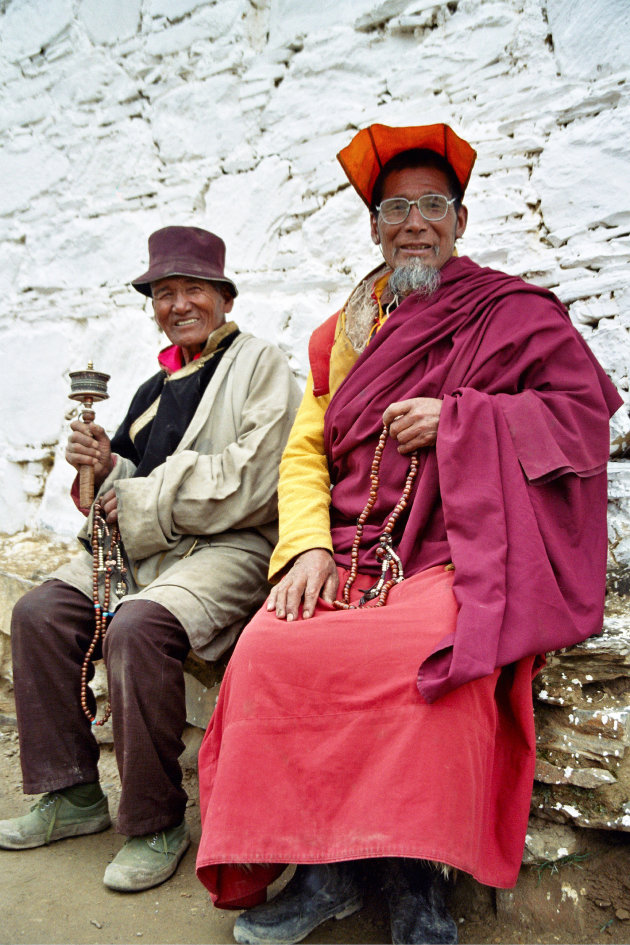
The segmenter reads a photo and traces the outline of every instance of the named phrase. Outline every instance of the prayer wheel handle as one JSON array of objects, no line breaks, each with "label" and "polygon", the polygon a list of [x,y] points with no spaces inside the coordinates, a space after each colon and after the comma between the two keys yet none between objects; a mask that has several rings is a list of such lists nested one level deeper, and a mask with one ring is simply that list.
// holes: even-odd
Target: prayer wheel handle
[{"label": "prayer wheel handle", "polygon": [[[71,388],[69,398],[80,402],[82,406],[81,418],[84,423],[88,424],[95,420],[93,404],[108,398],[107,385],[110,375],[98,372],[93,369],[93,362],[89,360],[87,370],[70,372]],[[82,509],[90,509],[94,498],[94,466],[89,464],[79,466],[79,504]]]}]

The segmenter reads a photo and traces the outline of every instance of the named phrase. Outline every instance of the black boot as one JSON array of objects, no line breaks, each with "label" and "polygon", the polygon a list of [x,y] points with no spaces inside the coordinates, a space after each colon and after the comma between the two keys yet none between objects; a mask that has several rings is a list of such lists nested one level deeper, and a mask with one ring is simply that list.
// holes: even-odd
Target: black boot
[{"label": "black boot", "polygon": [[384,887],[389,904],[392,941],[395,945],[428,945],[434,943],[457,943],[458,939],[456,923],[447,911],[445,903],[445,881],[438,867],[425,861],[398,858],[385,861],[385,874]]},{"label": "black boot", "polygon": [[359,910],[363,904],[363,894],[356,864],[352,862],[327,864],[299,865],[293,878],[275,898],[268,902],[245,911],[237,919],[234,928],[234,937],[237,942],[246,945],[261,945],[266,942],[287,945],[299,942],[318,926],[331,917],[341,919]]}]

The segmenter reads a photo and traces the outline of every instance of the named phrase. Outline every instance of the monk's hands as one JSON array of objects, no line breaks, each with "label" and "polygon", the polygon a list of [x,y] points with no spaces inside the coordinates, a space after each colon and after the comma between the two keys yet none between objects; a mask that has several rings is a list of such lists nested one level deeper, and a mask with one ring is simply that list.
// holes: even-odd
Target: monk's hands
[{"label": "monk's hands", "polygon": [[298,556],[289,570],[272,590],[267,603],[267,611],[275,611],[277,617],[291,622],[297,618],[299,606],[303,603],[302,616],[305,620],[312,616],[319,596],[331,604],[335,598],[339,583],[337,569],[330,552],[324,549],[316,548],[305,552]]},{"label": "monk's hands", "polygon": [[71,423],[71,431],[66,448],[65,457],[68,463],[78,471],[82,465],[92,465],[94,470],[95,487],[98,489],[112,469],[114,464],[112,456],[110,440],[103,428],[94,422],[87,424],[80,420],[76,420]]},{"label": "monk's hands", "polygon": [[405,454],[410,453],[419,448],[434,445],[436,441],[442,401],[434,398],[415,398],[393,403],[383,413],[383,422],[389,429],[389,436],[398,441],[398,453]]}]

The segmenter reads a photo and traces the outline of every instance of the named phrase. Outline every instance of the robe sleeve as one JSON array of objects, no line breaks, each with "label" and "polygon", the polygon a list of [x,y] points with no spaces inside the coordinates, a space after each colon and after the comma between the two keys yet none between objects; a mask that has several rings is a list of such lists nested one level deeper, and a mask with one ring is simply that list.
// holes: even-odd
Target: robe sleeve
[{"label": "robe sleeve", "polygon": [[472,367],[466,383],[444,398],[436,446],[445,525],[455,571],[454,593],[460,608],[455,633],[444,640],[419,668],[419,692],[431,702],[462,684],[521,658],[574,644],[601,630],[605,589],[608,420],[620,401],[570,322],[541,316],[515,345],[513,330],[509,347],[490,347]]}]

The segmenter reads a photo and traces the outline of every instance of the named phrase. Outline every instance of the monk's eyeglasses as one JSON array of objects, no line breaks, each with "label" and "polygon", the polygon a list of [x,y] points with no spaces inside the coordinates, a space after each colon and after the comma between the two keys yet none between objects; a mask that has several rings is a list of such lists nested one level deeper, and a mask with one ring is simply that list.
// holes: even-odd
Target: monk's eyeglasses
[{"label": "monk's eyeglasses", "polygon": [[448,199],[445,195],[435,194],[425,194],[413,202],[403,197],[395,197],[384,200],[376,209],[385,223],[390,224],[401,224],[407,219],[412,206],[416,206],[422,217],[429,222],[436,222],[442,220],[446,215],[451,204],[455,202],[456,198]]}]

